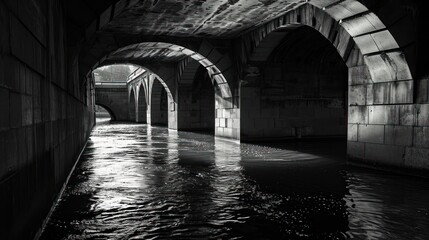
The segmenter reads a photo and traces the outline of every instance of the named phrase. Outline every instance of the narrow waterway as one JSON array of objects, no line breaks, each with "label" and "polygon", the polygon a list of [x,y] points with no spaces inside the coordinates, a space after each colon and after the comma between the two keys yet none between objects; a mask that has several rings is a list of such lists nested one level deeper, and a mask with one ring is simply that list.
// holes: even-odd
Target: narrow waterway
[{"label": "narrow waterway", "polygon": [[429,180],[398,175],[354,167],[345,164],[345,142],[243,144],[216,138],[206,134],[170,131],[166,128],[99,121],[62,197],[43,232],[41,239],[350,239],[429,239]]}]

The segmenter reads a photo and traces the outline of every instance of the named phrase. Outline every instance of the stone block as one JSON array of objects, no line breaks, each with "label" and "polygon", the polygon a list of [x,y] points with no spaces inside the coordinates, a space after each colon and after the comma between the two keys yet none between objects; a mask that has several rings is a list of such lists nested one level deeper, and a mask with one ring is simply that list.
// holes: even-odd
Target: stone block
[{"label": "stone block", "polygon": [[429,148],[429,127],[414,127],[414,146],[419,147],[425,148]]},{"label": "stone block", "polygon": [[367,93],[366,100],[366,104],[369,105],[373,105],[374,103],[374,95],[373,84],[366,85],[367,88],[366,93]]},{"label": "stone block", "polygon": [[373,84],[372,91],[373,99],[373,103],[376,104],[389,104],[391,100],[391,83],[376,83],[378,84]]},{"label": "stone block", "polygon": [[405,153],[405,166],[418,169],[424,169],[429,170],[429,150],[428,148],[408,147],[407,146]]},{"label": "stone block", "polygon": [[417,124],[418,126],[422,126],[429,127],[429,104],[423,104],[419,105],[416,105],[417,117]]},{"label": "stone block", "polygon": [[363,159],[364,159],[365,155],[365,143],[348,141],[347,144],[347,153],[348,157],[352,158]]},{"label": "stone block", "polygon": [[396,104],[413,103],[413,81],[411,80],[409,81],[403,81],[395,82],[391,84],[391,89],[390,93],[391,93],[389,102],[392,104]]},{"label": "stone block", "polygon": [[349,105],[353,106],[358,105],[365,105],[366,103],[366,86],[362,85],[357,85],[355,86],[349,86],[349,91],[348,96]]},{"label": "stone block", "polygon": [[347,60],[348,57],[350,53],[350,51],[355,44],[348,32],[343,28],[339,28],[339,31],[337,35],[337,39],[334,45],[338,46],[336,47],[338,52],[343,59],[343,60]]},{"label": "stone block", "polygon": [[358,128],[358,141],[361,142],[373,143],[377,143],[381,144],[384,143],[384,125],[359,125]]},{"label": "stone block", "polygon": [[429,79],[422,79],[418,81],[415,81],[416,87],[415,87],[417,91],[416,92],[416,103],[429,103]]},{"label": "stone block", "polygon": [[390,145],[411,146],[413,143],[413,128],[409,126],[385,126],[385,143]]},{"label": "stone block", "polygon": [[379,144],[365,143],[365,160],[371,162],[393,166],[404,166],[405,148],[404,146],[387,145]]},{"label": "stone block", "polygon": [[385,106],[369,106],[369,124],[382,124],[399,125],[399,106],[391,105],[387,105]]},{"label": "stone block", "polygon": [[341,1],[334,5],[330,6],[325,11],[337,21],[350,17],[363,12],[367,11],[367,9],[364,5],[359,2],[352,0],[344,0],[346,1]]},{"label": "stone block", "polygon": [[323,8],[336,2],[338,2],[338,0],[312,0],[311,3],[313,5],[319,8]]},{"label": "stone block", "polygon": [[376,43],[372,37],[371,34],[367,34],[357,37],[355,37],[354,40],[359,48],[362,54],[365,55],[371,53],[378,52],[379,50],[379,49]]},{"label": "stone block", "polygon": [[364,56],[364,60],[370,71],[371,77],[374,82],[385,82],[401,80],[412,80],[411,72],[406,61],[405,56],[402,52],[395,52],[382,53],[368,56]]},{"label": "stone block", "polygon": [[358,47],[356,45],[351,51],[349,56],[346,62],[346,64],[349,68],[351,67],[360,66],[364,65],[364,58],[361,53]]},{"label": "stone block", "polygon": [[365,65],[360,65],[362,66],[357,66],[349,67],[348,71],[349,85],[358,85],[371,83],[371,76],[369,72],[368,67]]},{"label": "stone block", "polygon": [[358,141],[358,125],[356,124],[348,124],[347,137],[348,141]]},{"label": "stone block", "polygon": [[349,107],[348,116],[348,121],[349,123],[360,124],[367,124],[368,122],[368,107],[366,106],[351,106]]},{"label": "stone block", "polygon": [[411,126],[416,125],[416,109],[415,105],[400,105],[399,108],[399,124],[403,126]]},{"label": "stone block", "polygon": [[396,41],[387,29],[383,31],[376,32],[372,34],[371,35],[371,36],[374,40],[379,50],[380,51],[384,51],[399,48],[399,47]]},{"label": "stone block", "polygon": [[360,35],[378,30],[385,28],[385,26],[378,17],[374,13],[370,12],[360,16],[342,21],[341,25],[347,30],[351,36],[355,36]]}]

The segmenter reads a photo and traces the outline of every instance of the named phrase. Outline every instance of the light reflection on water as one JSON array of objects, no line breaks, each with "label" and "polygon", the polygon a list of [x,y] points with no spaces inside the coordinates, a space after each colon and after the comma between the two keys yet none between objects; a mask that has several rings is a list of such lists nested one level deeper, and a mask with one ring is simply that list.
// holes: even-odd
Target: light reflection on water
[{"label": "light reflection on water", "polygon": [[242,144],[203,134],[171,131],[167,129],[134,124],[114,124],[104,121],[94,129],[89,143],[69,183],[65,192],[43,234],[41,239],[167,239],[174,238],[191,239],[328,239],[429,239],[429,181],[346,166],[343,152],[339,151],[345,149],[345,143],[318,143],[296,144],[275,143],[262,145]]}]

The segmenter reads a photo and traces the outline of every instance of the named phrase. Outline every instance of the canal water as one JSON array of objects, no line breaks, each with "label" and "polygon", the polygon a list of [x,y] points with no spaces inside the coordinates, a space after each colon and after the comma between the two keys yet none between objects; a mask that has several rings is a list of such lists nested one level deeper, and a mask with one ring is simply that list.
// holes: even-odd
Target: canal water
[{"label": "canal water", "polygon": [[422,179],[354,167],[345,164],[345,154],[346,144],[342,142],[246,144],[215,138],[209,134],[170,131],[165,128],[134,124],[112,123],[98,119],[99,123],[94,129],[87,146],[40,239],[429,239],[429,181]]}]

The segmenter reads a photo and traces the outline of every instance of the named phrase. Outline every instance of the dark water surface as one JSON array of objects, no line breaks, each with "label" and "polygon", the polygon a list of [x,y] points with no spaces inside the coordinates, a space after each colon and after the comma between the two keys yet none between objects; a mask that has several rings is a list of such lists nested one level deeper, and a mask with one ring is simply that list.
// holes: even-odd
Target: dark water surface
[{"label": "dark water surface", "polygon": [[105,121],[96,127],[63,195],[46,227],[41,239],[429,239],[429,180],[384,173],[345,165],[345,144],[340,142],[295,144],[277,143],[261,145],[238,143],[203,134],[171,131],[165,128],[131,124],[111,124]]}]

